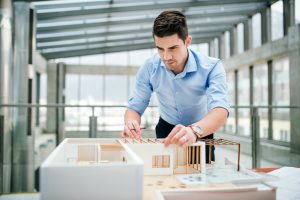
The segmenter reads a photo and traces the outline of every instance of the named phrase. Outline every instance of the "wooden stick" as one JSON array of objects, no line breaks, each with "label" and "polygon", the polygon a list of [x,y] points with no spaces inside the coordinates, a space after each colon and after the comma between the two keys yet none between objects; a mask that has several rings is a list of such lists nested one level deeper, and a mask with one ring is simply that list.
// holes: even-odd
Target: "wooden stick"
[{"label": "wooden stick", "polygon": [[188,160],[188,148],[190,147],[186,147],[185,149],[186,161],[186,166],[185,164],[186,168],[186,174],[187,174]]},{"label": "wooden stick", "polygon": [[237,168],[239,172],[240,170],[240,144],[238,144],[238,165]]},{"label": "wooden stick", "polygon": [[194,169],[195,159],[195,154],[194,149],[195,151],[194,146],[191,146],[192,154],[192,166]]},{"label": "wooden stick", "polygon": [[211,164],[212,154],[212,145],[209,145],[209,164]]},{"label": "wooden stick", "polygon": [[202,173],[202,156],[201,158],[202,154],[202,146],[200,146],[200,173]]},{"label": "wooden stick", "polygon": [[199,146],[197,146],[196,149],[196,164],[197,162],[196,167],[198,171],[199,169]]},{"label": "wooden stick", "polygon": [[178,168],[178,156],[179,158],[178,154],[179,152],[178,151],[178,147],[176,147],[176,156],[175,160],[176,158],[175,167],[173,168]]}]

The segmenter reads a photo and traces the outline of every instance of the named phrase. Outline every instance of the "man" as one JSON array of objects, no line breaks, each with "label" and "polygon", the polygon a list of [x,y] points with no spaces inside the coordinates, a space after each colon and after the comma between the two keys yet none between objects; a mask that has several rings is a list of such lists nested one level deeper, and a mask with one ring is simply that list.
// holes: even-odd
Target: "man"
[{"label": "man", "polygon": [[[208,57],[202,54],[195,52],[188,48],[192,41],[192,37],[188,34],[188,30],[185,16],[181,12],[175,11],[164,11],[155,19],[153,27],[153,37],[158,53],[147,60],[137,73],[135,90],[133,95],[129,100],[127,109],[125,113],[125,123],[122,137],[141,138],[141,132],[140,124],[142,115],[149,103],[152,92],[156,92],[157,97],[160,109],[160,118],[156,128],[156,134],[157,138],[165,138],[164,145],[175,144],[181,147],[185,147],[195,142],[201,138],[213,138],[213,133],[219,129],[226,121],[229,112],[229,105],[227,95],[226,77],[224,69],[219,59]],[[214,153],[211,158],[214,160]]]}]

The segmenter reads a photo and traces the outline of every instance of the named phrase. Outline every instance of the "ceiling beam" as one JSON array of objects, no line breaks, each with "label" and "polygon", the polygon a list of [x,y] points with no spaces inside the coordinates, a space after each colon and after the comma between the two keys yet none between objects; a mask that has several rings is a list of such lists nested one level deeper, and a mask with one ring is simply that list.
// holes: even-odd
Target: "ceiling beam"
[{"label": "ceiling beam", "polygon": [[[116,31],[103,32],[95,33],[84,33],[73,35],[67,35],[63,36],[51,37],[36,38],[37,43],[52,42],[64,41],[69,40],[80,39],[84,39],[102,37],[110,36],[125,35],[130,35],[134,34],[147,33],[152,34],[152,32],[151,28],[147,29],[132,29]],[[200,30],[196,30],[193,28],[189,28],[189,34],[193,36],[195,34],[209,33],[220,32],[224,32],[233,27],[228,25],[226,26],[220,26],[209,28],[204,28]]]},{"label": "ceiling beam", "polygon": [[[115,42],[122,43],[127,42],[129,41],[133,44],[138,41],[153,41],[153,39],[151,35],[150,36],[136,37],[132,36],[119,39],[115,39],[98,41],[86,41],[74,42],[67,44],[52,44],[40,46],[37,47],[38,50],[56,48],[61,48],[70,47],[83,46],[100,45],[104,45],[108,43],[117,43]],[[223,33],[221,32],[212,32],[212,33],[194,34],[195,39],[207,38],[211,38],[220,36]]]},{"label": "ceiling beam", "polygon": [[81,15],[81,16],[88,15],[96,15],[100,13],[103,14],[109,14],[126,12],[147,11],[160,10],[176,8],[186,9],[191,7],[206,6],[220,5],[235,4],[240,4],[240,5],[248,3],[263,3],[267,4],[270,0],[228,0],[224,1],[216,0],[202,0],[200,1],[181,2],[169,3],[159,3],[155,2],[155,3],[150,2],[150,3],[129,6],[119,5],[115,5],[110,7],[104,8],[99,8],[80,10],[75,10],[60,12],[55,12],[37,13],[38,20],[52,20],[56,19],[57,20],[68,19],[68,17],[76,16]]},{"label": "ceiling beam", "polygon": [[[41,52],[42,55],[47,59],[54,59],[59,58],[72,57],[90,55],[101,54],[117,52],[128,51],[156,48],[153,42],[147,42],[149,43],[144,43],[132,45],[117,45],[109,47],[95,48],[90,48],[86,49],[86,48],[75,50],[68,50],[52,52]],[[194,39],[193,42],[195,44],[206,43],[212,39],[213,38],[205,38],[207,39],[201,38],[203,39]]]},{"label": "ceiling beam", "polygon": [[120,39],[105,40],[97,41],[86,41],[74,42],[67,44],[52,44],[40,46],[37,47],[38,50],[48,49],[59,48],[74,47],[79,46],[83,46],[100,45],[104,45],[108,43],[114,43],[118,42],[119,43],[131,41],[133,44],[135,40],[136,41],[145,41],[152,40],[152,37],[147,36],[139,37],[134,38],[136,37],[130,36],[132,37],[128,37]]},{"label": "ceiling beam", "polygon": [[[255,8],[250,7],[237,10],[233,10],[227,9],[216,12],[212,12],[202,11],[204,13],[191,14],[187,14],[186,16],[188,20],[205,18],[210,17],[226,16],[243,15],[252,15],[261,11],[266,8],[265,6],[261,5],[260,6],[254,7]],[[147,23],[151,23],[154,21],[155,17],[141,18],[142,17],[138,15],[136,19],[122,19],[113,21],[111,17],[110,19],[111,21],[104,22],[88,23],[69,24],[63,25],[50,26],[53,30],[56,26],[58,30],[59,29],[63,28],[61,27],[66,27],[66,28],[71,25],[75,25],[80,26],[88,25],[90,24],[94,26],[96,25],[102,26],[117,25],[125,23],[128,24],[133,24],[140,23],[142,24]],[[43,21],[39,20],[38,21],[38,25],[43,25]],[[38,32],[43,30],[43,27],[37,27],[38,31]],[[99,23],[104,23],[102,24],[97,24]]]},{"label": "ceiling beam", "polygon": [[[138,24],[142,24],[148,23],[152,25],[154,19],[147,19],[150,21],[146,22],[145,22],[144,18],[143,20],[139,19],[134,19],[136,20],[125,20],[106,22],[89,23],[83,24],[62,25],[58,26],[38,27],[37,28],[37,34],[48,33],[46,34],[55,33],[60,33],[68,31],[81,31],[86,29],[90,30],[95,29],[100,27],[113,26],[129,26],[130,24],[134,25]],[[231,25],[240,21],[246,20],[247,16],[243,16],[237,15],[239,16],[223,16],[211,17],[206,21],[203,20],[199,22],[199,19],[203,19],[205,18],[196,17],[191,20],[187,21],[189,25],[194,25],[196,24],[203,27],[209,25],[213,26],[226,25]]]},{"label": "ceiling beam", "polygon": [[[76,8],[87,7],[98,6],[107,5],[111,5],[111,3],[112,1],[115,6],[118,3],[110,0],[103,0],[99,1],[91,1],[85,2],[87,1],[78,2],[74,2],[62,1],[58,3],[43,4],[35,3],[35,8],[39,10],[59,9],[66,8]],[[136,4],[136,1],[132,0],[122,0],[121,3],[123,4],[127,3],[131,3],[135,2]],[[149,2],[149,1],[153,2],[153,0],[144,0],[141,2]]]},{"label": "ceiling beam", "polygon": [[70,8],[83,7],[92,6],[96,6],[109,5],[110,1],[111,0],[105,0],[107,1],[103,1],[85,2],[66,2],[62,1],[58,3],[41,4],[37,3],[34,5],[37,10],[45,10],[54,9]]},{"label": "ceiling beam", "polygon": [[[193,17],[193,15],[197,15],[198,13],[199,17],[198,18],[206,17],[231,15],[247,15],[247,11],[248,12],[254,11],[259,12],[259,10],[265,9],[267,5],[265,4],[267,3],[249,3],[247,4],[230,6],[226,5],[221,8],[222,7],[209,7],[205,6],[201,7],[197,10],[197,14],[195,12],[192,16],[187,13],[187,18],[189,19]],[[39,24],[48,23],[65,22],[69,23],[73,21],[81,21],[85,20],[98,19],[107,18],[108,14],[99,12],[95,14],[89,15],[81,15],[77,12],[82,12],[79,10],[77,10],[75,15],[62,18],[44,20],[38,18],[39,20]],[[138,12],[134,12],[124,13],[123,15],[125,14],[138,19],[143,19],[146,14],[149,17],[145,20],[150,20],[155,18],[161,11],[162,10],[150,10],[149,13]],[[114,18],[115,17],[122,18],[122,16],[111,16],[110,14],[110,19]],[[60,11],[58,10],[54,12],[68,12],[66,11]]]},{"label": "ceiling beam", "polygon": [[11,0],[14,2],[49,2],[54,0]]}]

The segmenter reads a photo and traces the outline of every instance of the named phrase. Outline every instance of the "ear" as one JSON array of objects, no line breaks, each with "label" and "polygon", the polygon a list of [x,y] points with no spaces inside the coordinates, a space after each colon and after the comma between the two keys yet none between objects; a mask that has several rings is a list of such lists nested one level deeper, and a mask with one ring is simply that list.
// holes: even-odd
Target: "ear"
[{"label": "ear", "polygon": [[190,47],[188,46],[191,45],[192,41],[192,36],[190,35],[188,35],[185,40],[186,47]]}]

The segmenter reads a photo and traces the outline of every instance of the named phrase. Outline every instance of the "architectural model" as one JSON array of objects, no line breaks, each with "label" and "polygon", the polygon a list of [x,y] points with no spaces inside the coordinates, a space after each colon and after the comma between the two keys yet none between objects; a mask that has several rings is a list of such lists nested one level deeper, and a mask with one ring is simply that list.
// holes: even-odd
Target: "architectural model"
[{"label": "architectural model", "polygon": [[193,144],[186,148],[181,148],[171,145],[166,149],[160,139],[143,139],[139,140],[133,139],[123,139],[118,141],[121,145],[129,147],[133,151],[143,160],[144,164],[144,175],[163,175],[182,174],[201,173],[205,171],[205,142],[198,142]]},{"label": "architectural model", "polygon": [[[90,200],[107,199],[111,200],[124,199],[133,200],[150,199],[198,199],[199,195],[211,199],[239,199],[245,195],[251,197],[243,199],[250,199],[255,196],[255,200],[275,200],[276,190],[264,185],[260,190],[257,185],[249,187],[238,187],[229,183],[234,174],[236,176],[235,180],[241,182],[257,180],[261,183],[261,178],[239,169],[239,154],[238,157],[238,171],[233,164],[231,168],[210,168],[214,165],[205,165],[205,146],[220,145],[238,145],[238,151],[240,147],[238,143],[233,142],[222,139],[202,141],[193,144],[185,148],[180,148],[174,145],[170,145],[166,148],[160,139],[97,139],[84,138],[82,139],[66,139],[55,149],[41,166],[40,172],[41,194],[41,200],[79,200],[86,199]],[[222,181],[221,188],[205,188],[206,183],[216,183]],[[227,185],[222,183],[227,182]]]},{"label": "architectural model", "polygon": [[142,199],[143,179],[143,175],[163,175],[201,173],[205,171],[205,142],[197,142],[186,148],[179,148],[174,145],[165,148],[161,140],[155,139],[143,139],[139,140],[133,139],[86,139],[65,139],[52,153],[41,166],[41,200],[53,200],[62,199],[66,200],[87,199],[91,200],[102,199],[129,199],[134,200]]}]

